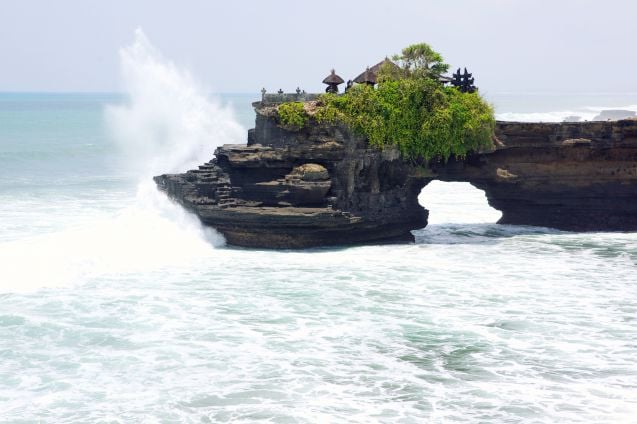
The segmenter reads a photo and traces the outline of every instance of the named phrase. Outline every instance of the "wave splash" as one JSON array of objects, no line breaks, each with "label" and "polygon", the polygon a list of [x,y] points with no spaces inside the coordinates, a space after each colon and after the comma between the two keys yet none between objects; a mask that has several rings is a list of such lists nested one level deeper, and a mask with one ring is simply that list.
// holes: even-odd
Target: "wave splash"
[{"label": "wave splash", "polygon": [[[151,176],[168,172],[183,172],[210,159],[218,143],[237,143],[244,139],[245,131],[236,121],[232,110],[221,106],[219,102],[206,96],[203,88],[188,72],[165,59],[139,28],[133,44],[120,50],[122,78],[128,94],[126,103],[105,108],[105,119],[112,141],[116,143],[122,160],[138,179],[136,196],[129,194],[121,198],[123,208],[115,214],[98,214],[86,225],[66,228],[52,234],[26,234],[24,238],[0,244],[0,258],[7,265],[0,267],[0,292],[30,291],[44,287],[77,285],[96,277],[132,272],[150,272],[191,263],[195,260],[214,256],[214,247],[224,244],[223,237],[212,229],[203,227],[197,218],[169,200],[154,185]],[[101,199],[94,199],[93,208]]]},{"label": "wave splash", "polygon": [[146,177],[162,173],[181,172],[193,168],[212,157],[215,148],[222,143],[242,143],[246,131],[237,123],[232,109],[222,107],[218,101],[205,95],[206,90],[190,73],[164,58],[159,50],[152,45],[141,29],[135,31],[135,43],[120,50],[121,70],[125,87],[130,99],[126,104],[108,107],[106,111],[106,119],[114,139],[126,153],[125,157],[134,161],[131,165],[136,169],[142,168]]},{"label": "wave splash", "polygon": [[141,183],[133,203],[112,216],[107,215],[96,217],[89,224],[49,234],[38,235],[0,244],[0,257],[4,265],[0,268],[0,292],[25,292],[47,287],[58,287],[73,286],[96,278],[119,274],[148,272],[188,265],[194,261],[210,257],[214,254],[214,247],[224,244],[223,238],[212,229],[202,227],[197,219],[177,205],[165,199],[164,195],[156,190],[152,183]]}]

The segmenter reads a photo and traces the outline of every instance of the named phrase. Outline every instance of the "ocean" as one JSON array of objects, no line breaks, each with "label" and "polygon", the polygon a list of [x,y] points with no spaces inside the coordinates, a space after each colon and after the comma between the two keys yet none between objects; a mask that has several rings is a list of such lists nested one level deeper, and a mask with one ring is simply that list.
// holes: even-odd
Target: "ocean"
[{"label": "ocean", "polygon": [[[305,423],[328,422],[359,423],[483,422],[488,423],[630,423],[637,417],[637,233],[570,233],[543,228],[496,225],[500,213],[488,206],[484,193],[467,184],[434,182],[423,190],[419,201],[430,210],[430,226],[415,232],[416,244],[288,251],[249,250],[226,246],[221,236],[155,190],[151,177],[159,173],[184,171],[211,158],[215,145],[242,142],[255,117],[250,104],[259,94],[204,95],[188,74],[140,46],[121,52],[127,94],[0,93],[0,423],[107,423],[238,422]],[[502,119],[557,120],[574,113],[586,117],[606,108],[637,108],[637,94],[485,93]]]}]

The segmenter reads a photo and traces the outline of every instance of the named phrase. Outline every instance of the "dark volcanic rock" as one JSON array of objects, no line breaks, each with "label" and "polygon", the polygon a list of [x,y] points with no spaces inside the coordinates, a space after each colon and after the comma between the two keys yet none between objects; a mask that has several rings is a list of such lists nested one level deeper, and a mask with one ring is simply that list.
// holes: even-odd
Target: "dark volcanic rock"
[{"label": "dark volcanic rock", "polygon": [[214,160],[186,173],[154,177],[157,184],[173,198],[198,215],[202,222],[219,230],[231,245],[267,248],[296,248],[414,240],[410,231],[427,225],[427,211],[418,204],[417,197],[423,187],[433,179],[468,182],[485,191],[490,204],[504,213],[499,223],[545,226],[568,230],[637,230],[637,120],[565,123],[529,123],[499,122],[496,129],[497,145],[493,151],[473,154],[464,160],[418,167],[402,159],[395,148],[382,151],[369,147],[365,139],[351,134],[345,126],[311,124],[299,130],[283,127],[278,124],[274,107],[255,103],[257,115],[255,129],[249,131],[248,145],[225,145],[217,149]]},{"label": "dark volcanic rock", "polygon": [[367,146],[366,139],[350,134],[347,128],[337,125],[309,125],[299,131],[278,126],[270,108],[257,106],[256,128],[250,131],[248,145],[225,145],[218,148],[212,161],[184,174],[155,176],[156,183],[173,198],[198,215],[202,222],[218,229],[230,244],[249,247],[288,248],[403,241],[414,240],[410,230],[424,227],[427,222],[427,211],[418,204],[417,196],[428,180],[420,176],[414,167],[401,159],[398,151],[391,149],[380,152]]}]

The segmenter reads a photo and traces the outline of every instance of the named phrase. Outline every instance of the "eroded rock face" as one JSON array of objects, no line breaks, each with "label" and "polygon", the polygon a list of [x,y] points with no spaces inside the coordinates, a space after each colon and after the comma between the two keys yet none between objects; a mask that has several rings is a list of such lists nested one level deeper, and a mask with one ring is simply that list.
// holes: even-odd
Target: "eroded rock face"
[{"label": "eroded rock face", "polygon": [[203,223],[213,226],[225,236],[230,245],[266,248],[293,248],[404,241],[414,240],[410,230],[424,227],[427,222],[427,211],[418,204],[417,196],[428,180],[415,174],[412,166],[402,160],[396,150],[379,151],[368,147],[365,139],[350,134],[347,128],[336,125],[312,125],[299,130],[282,128],[276,123],[270,107],[261,107],[257,104],[256,128],[250,131],[247,145],[225,145],[217,149],[214,160],[184,174],[163,175],[155,178],[156,183],[173,198],[198,215]]},{"label": "eroded rock face", "polygon": [[202,222],[219,230],[231,245],[264,248],[297,248],[414,240],[411,231],[427,225],[427,211],[418,204],[417,197],[423,187],[432,180],[466,181],[485,191],[490,205],[504,213],[499,223],[546,226],[567,230],[637,230],[637,120],[561,123],[531,123],[499,122],[496,129],[497,145],[494,151],[474,154],[463,160],[417,167],[401,159],[398,151],[391,149],[380,151],[369,147],[365,139],[352,134],[344,126],[311,124],[299,130],[278,126],[272,107],[255,103],[257,115],[255,129],[249,131],[247,145],[225,145],[217,149],[214,159],[187,173],[157,176],[154,181],[170,196],[198,215]]}]

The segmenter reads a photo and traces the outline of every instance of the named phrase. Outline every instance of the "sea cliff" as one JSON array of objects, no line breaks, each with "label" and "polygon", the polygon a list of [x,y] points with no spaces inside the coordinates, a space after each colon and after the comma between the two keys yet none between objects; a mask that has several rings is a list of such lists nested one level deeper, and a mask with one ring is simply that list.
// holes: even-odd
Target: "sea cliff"
[{"label": "sea cliff", "polygon": [[567,230],[637,231],[637,120],[563,123],[532,123],[498,122],[496,126],[496,144],[493,150],[473,153],[463,160],[421,163],[403,159],[396,148],[380,150],[370,147],[365,138],[353,133],[344,125],[310,122],[301,128],[285,127],[278,122],[275,105],[264,102],[255,102],[256,125],[249,133],[246,145],[222,145],[209,162],[182,174],[167,174],[155,177],[156,182],[168,195],[199,216],[202,222],[219,230],[231,245],[265,248],[298,248],[354,244],[398,242],[413,240],[411,230],[426,227],[428,211],[418,203],[417,197],[424,186],[433,180],[466,181],[485,191],[490,205],[504,213],[499,223],[544,226]]}]

